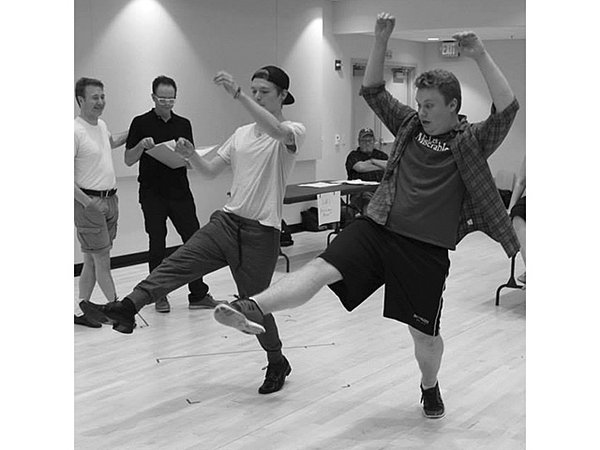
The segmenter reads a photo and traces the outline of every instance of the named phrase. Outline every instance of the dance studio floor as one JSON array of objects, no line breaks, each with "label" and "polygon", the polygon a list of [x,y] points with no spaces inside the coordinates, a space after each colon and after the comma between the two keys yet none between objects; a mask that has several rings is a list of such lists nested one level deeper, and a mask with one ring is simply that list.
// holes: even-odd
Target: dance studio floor
[{"label": "dance studio floor", "polygon": [[[446,450],[525,449],[525,290],[503,289],[500,306],[494,306],[495,291],[507,278],[511,264],[498,244],[479,232],[467,236],[452,255],[441,326],[445,352],[439,379],[447,416],[437,421],[423,418],[420,407],[419,375],[407,326],[382,317],[382,288],[351,314],[347,313],[327,287],[301,308],[275,313],[285,350],[293,369],[282,391],[269,395],[258,395],[257,389],[264,379],[266,359],[255,338],[222,326],[213,320],[211,310],[188,311],[186,287],[170,294],[171,314],[159,314],[150,306],[140,311],[150,326],[139,326],[132,335],[123,335],[106,326],[99,330],[75,326],[74,348],[75,356],[75,449],[441,449]],[[282,249],[290,255],[292,272],[317,254],[325,246],[327,232],[294,234],[295,245]],[[123,296],[148,273],[146,264],[113,271],[119,295]],[[217,299],[232,299],[235,289],[227,268],[204,277]],[[281,257],[274,279],[281,277],[286,269]],[[91,300],[103,302],[98,288]],[[517,275],[523,271],[522,261],[517,257]]]}]

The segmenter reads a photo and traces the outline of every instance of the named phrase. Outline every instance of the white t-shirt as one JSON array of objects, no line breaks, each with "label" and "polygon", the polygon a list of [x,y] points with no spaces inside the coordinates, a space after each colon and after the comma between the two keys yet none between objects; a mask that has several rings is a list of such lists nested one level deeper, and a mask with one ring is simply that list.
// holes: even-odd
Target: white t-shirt
[{"label": "white t-shirt", "polygon": [[233,182],[230,199],[224,207],[224,211],[246,218],[259,221],[263,225],[281,229],[283,202],[287,180],[294,167],[297,152],[304,141],[306,130],[304,124],[288,121],[282,122],[292,128],[295,138],[296,152],[292,152],[281,142],[264,133],[258,137],[256,133],[256,124],[252,123],[238,128],[234,133],[221,147],[218,151],[218,155],[231,165],[233,170]]},{"label": "white t-shirt", "polygon": [[76,117],[74,123],[74,180],[76,185],[81,188],[96,190],[107,190],[115,188],[116,184],[116,178],[113,164],[111,147],[109,139],[111,135],[104,121],[98,118],[98,125],[91,125],[80,117]]}]

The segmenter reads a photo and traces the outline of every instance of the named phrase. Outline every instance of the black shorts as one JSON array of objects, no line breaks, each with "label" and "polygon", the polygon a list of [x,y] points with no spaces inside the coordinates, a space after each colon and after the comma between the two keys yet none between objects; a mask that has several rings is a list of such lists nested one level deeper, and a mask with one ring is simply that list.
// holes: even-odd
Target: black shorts
[{"label": "black shorts", "polygon": [[516,203],[513,207],[510,212],[510,215],[511,219],[515,217],[519,217],[526,221],[526,196],[522,196]]},{"label": "black shorts", "polygon": [[439,334],[440,320],[443,301],[442,296],[450,264],[447,249],[402,236],[391,231],[367,218],[361,217],[353,222],[338,235],[320,257],[335,267],[342,274],[343,280],[328,286],[339,297],[343,305],[348,311],[352,311],[381,286],[385,283],[384,306],[383,315],[407,324],[429,335],[435,336]]}]

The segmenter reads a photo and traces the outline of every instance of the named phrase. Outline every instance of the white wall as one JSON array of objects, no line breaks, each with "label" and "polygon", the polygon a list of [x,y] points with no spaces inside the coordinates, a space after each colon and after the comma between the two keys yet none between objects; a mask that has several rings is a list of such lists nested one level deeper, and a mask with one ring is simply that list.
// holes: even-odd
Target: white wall
[{"label": "white wall", "polygon": [[[195,142],[199,145],[221,143],[238,125],[249,122],[251,118],[211,81],[217,70],[228,70],[247,88],[252,71],[265,64],[279,64],[290,74],[292,91],[298,102],[284,109],[284,115],[307,124],[307,141],[289,183],[323,179],[345,179],[344,163],[347,153],[356,146],[356,137],[351,135],[352,119],[352,59],[368,59],[372,37],[360,34],[333,34],[342,25],[336,24],[336,4],[326,0],[176,0],[75,0],[75,79],[84,76],[99,78],[105,83],[107,106],[103,117],[114,133],[126,129],[133,117],[151,109],[151,82],[158,74],[165,74],[177,80],[179,90],[175,111],[192,121]],[[394,39],[388,45],[392,52],[391,62],[416,66],[418,72],[439,66],[453,70],[462,82],[465,110],[471,120],[482,119],[489,108],[487,90],[472,61],[442,61],[437,55],[437,45]],[[511,82],[522,105],[517,121],[503,148],[491,158],[492,169],[517,167],[525,145],[525,41],[489,41],[486,45]],[[137,201],[137,165],[130,168],[123,164],[123,148],[114,153],[121,202],[119,229],[112,256],[147,250],[147,244],[140,207]],[[193,171],[189,175],[201,223],[205,223],[212,212],[222,207],[231,182],[229,171],[210,181]],[[300,210],[308,205],[293,205],[284,207],[284,219],[289,223],[300,222]],[[176,232],[169,228],[168,246],[180,243]],[[334,72],[334,59],[342,59],[343,70]],[[75,240],[75,262],[81,262],[79,246]],[[335,144],[334,137],[337,133],[343,138],[340,145]]]},{"label": "white wall", "polygon": [[[212,83],[212,78],[218,70],[228,70],[247,89],[253,71],[266,64],[281,65],[291,77],[290,89],[296,97],[296,103],[283,109],[287,118],[302,121],[307,127],[306,141],[298,156],[298,162],[290,182],[315,180],[315,159],[321,154],[321,75],[322,7],[323,1],[255,0],[249,2],[233,0],[102,0],[75,0],[75,67],[74,80],[82,76],[100,78],[105,84],[107,104],[103,118],[113,132],[125,131],[133,117],[152,108],[150,95],[152,80],[160,73],[173,77],[178,85],[178,96],[175,111],[191,120],[196,144],[216,144],[224,141],[236,127],[252,120],[223,90]],[[112,256],[147,250],[147,244],[141,211],[137,199],[137,165],[128,168],[123,161],[123,148],[113,153],[120,197],[119,231]],[[210,181],[199,174],[190,172],[190,179],[201,223],[205,223],[212,212],[222,207],[231,183],[231,175],[229,171]],[[169,227],[168,246],[180,243],[178,235]],[[75,240],[75,262],[82,260],[78,244]],[[286,216],[299,217],[299,209],[292,209]],[[74,101],[75,115],[79,111]]]},{"label": "white wall", "polygon": [[[322,156],[317,165],[317,178],[346,178],[346,173],[344,165],[348,153],[357,147],[357,137],[352,132],[352,76],[352,60],[367,60],[372,46],[372,37],[364,35],[351,34],[335,35],[326,31],[331,31],[326,28],[324,44],[328,58],[325,58],[323,70],[325,83],[324,96],[325,100],[323,119],[323,149]],[[392,56],[387,62],[397,64],[414,66],[419,70],[424,64],[424,44],[408,41],[394,39],[389,42],[388,49],[392,51]],[[335,59],[340,59],[342,63],[342,70],[336,73],[333,68]],[[341,144],[336,146],[334,142],[334,135],[338,133],[341,137]]]},{"label": "white wall", "polygon": [[[525,151],[526,106],[525,65],[525,40],[492,40],[484,42],[486,48],[506,77],[516,95],[520,105],[520,109],[509,133],[502,145],[488,160],[493,174],[502,169],[517,172]],[[432,43],[425,46],[426,64],[428,68],[439,67],[453,72],[461,83],[463,99],[461,113],[466,114],[469,121],[474,122],[485,119],[489,115],[491,104],[491,99],[486,85],[474,62],[468,58],[446,59],[439,57],[438,44]]]}]

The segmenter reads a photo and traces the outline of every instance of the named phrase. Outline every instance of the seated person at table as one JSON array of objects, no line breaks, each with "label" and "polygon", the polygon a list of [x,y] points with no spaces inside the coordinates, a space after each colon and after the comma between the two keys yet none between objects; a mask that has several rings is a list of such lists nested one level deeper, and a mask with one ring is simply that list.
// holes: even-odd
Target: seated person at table
[{"label": "seated person at table", "polygon": [[[381,181],[388,157],[386,153],[374,148],[375,140],[373,130],[369,128],[365,128],[359,131],[358,141],[359,145],[357,149],[349,153],[345,163],[349,181],[350,180],[360,179],[364,181]],[[351,205],[356,208],[361,212],[365,210],[374,192],[364,192],[351,196]]]}]

